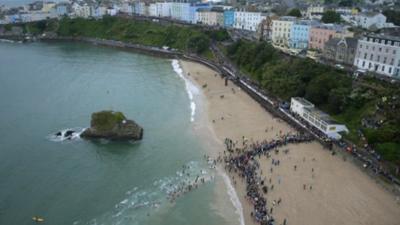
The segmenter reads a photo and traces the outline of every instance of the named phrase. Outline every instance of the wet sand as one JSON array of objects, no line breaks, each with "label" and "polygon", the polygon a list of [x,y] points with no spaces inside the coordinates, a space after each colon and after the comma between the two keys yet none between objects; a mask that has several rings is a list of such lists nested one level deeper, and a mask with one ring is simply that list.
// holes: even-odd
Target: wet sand
[{"label": "wet sand", "polygon": [[[318,143],[314,142],[307,144],[290,145],[283,149],[290,149],[288,154],[280,153],[271,157],[280,161],[280,166],[272,166],[271,159],[263,157],[259,160],[263,174],[268,185],[274,185],[274,190],[267,193],[268,207],[272,206],[274,200],[281,198],[282,202],[275,206],[272,214],[280,225],[286,217],[287,224],[305,224],[309,225],[332,224],[381,224],[396,225],[400,224],[400,206],[395,196],[385,190],[359,168],[339,156],[333,156]],[[293,128],[271,115],[239,88],[230,82],[225,87],[225,81],[214,71],[200,64],[183,61],[179,61],[186,76],[196,83],[206,99],[205,104],[208,123],[197,126],[206,126],[215,140],[210,140],[209,145],[211,149],[219,149],[212,152],[213,157],[223,153],[224,149],[223,143],[226,137],[238,142],[238,147],[240,147],[243,136],[251,142],[270,140],[277,137],[281,133],[296,132]],[[253,206],[245,199],[245,183],[233,174],[228,174],[233,182],[243,206],[244,216],[246,224],[254,224],[250,214]],[[293,170],[296,164],[297,169]],[[268,183],[271,177],[271,184]]]}]

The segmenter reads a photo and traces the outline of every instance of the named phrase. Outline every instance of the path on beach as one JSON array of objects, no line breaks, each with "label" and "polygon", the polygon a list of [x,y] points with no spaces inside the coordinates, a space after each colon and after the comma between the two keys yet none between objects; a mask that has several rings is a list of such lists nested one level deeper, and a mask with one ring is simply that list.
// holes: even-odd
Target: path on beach
[{"label": "path on beach", "polygon": [[[272,160],[263,157],[259,160],[263,171],[263,176],[274,185],[274,190],[269,192],[267,196],[270,207],[273,200],[282,199],[282,203],[274,208],[273,216],[277,219],[277,224],[281,224],[286,217],[288,224],[306,224],[310,225],[331,224],[381,224],[396,225],[400,224],[400,207],[394,196],[385,190],[360,169],[351,163],[343,160],[342,156],[333,156],[318,143],[314,142],[307,144],[291,145],[287,147],[290,151],[287,155],[280,153],[271,157],[281,162],[279,166],[273,166],[273,173],[270,172]],[[296,131],[285,123],[275,118],[239,88],[230,82],[225,87],[225,81],[214,71],[202,65],[196,63],[181,61],[181,65],[186,75],[190,72],[190,78],[197,83],[202,90],[207,101],[208,119],[221,145],[226,137],[240,143],[243,136],[251,142],[270,140],[277,137],[280,133],[284,134]],[[250,217],[251,207],[244,198],[245,194],[244,182],[237,182],[236,186],[238,194],[243,204],[246,224],[254,223]],[[308,187],[304,191],[304,184]],[[298,166],[295,172],[294,165]],[[224,148],[220,148],[222,153]],[[235,180],[240,180],[236,176]]]}]

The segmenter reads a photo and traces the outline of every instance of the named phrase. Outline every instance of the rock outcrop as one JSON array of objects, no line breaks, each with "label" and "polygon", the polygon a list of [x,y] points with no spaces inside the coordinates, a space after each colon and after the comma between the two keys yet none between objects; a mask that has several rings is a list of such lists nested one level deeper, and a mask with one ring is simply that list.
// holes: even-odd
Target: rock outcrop
[{"label": "rock outcrop", "polygon": [[92,114],[91,122],[91,126],[84,131],[80,136],[83,138],[91,139],[93,138],[95,139],[100,138],[112,140],[141,140],[143,136],[143,128],[141,127],[132,120],[127,120],[123,113],[119,112],[109,111],[100,111]]}]

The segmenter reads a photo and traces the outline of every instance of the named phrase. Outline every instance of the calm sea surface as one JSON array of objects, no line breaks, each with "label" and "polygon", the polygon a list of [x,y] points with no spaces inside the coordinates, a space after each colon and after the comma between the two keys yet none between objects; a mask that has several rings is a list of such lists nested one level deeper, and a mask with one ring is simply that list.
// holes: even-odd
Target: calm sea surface
[{"label": "calm sea surface", "polygon": [[[32,216],[38,215],[44,218],[46,223],[52,225],[77,224],[200,225],[211,225],[238,224],[238,218],[226,192],[217,190],[217,178],[184,195],[171,203],[166,197],[185,183],[194,182],[197,176],[212,179],[216,172],[209,168],[203,160],[204,149],[192,129],[190,100],[186,92],[184,81],[174,72],[170,60],[151,57],[113,49],[73,43],[47,44],[43,43],[23,44],[0,42],[0,224],[9,225],[32,224]],[[100,110],[120,110],[144,127],[144,139],[137,143],[120,143],[101,141],[94,142],[77,139],[62,142],[51,135],[58,131],[73,128],[77,130],[89,126],[91,112]],[[180,173],[184,164],[187,168],[185,174]]]}]

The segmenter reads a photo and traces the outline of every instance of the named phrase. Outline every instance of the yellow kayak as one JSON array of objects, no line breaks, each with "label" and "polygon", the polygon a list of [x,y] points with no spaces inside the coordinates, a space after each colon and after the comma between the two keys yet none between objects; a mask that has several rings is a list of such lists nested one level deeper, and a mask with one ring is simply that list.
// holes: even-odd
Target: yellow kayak
[{"label": "yellow kayak", "polygon": [[31,218],[33,219],[32,220],[36,222],[44,222],[44,219],[40,217],[35,216]]}]

